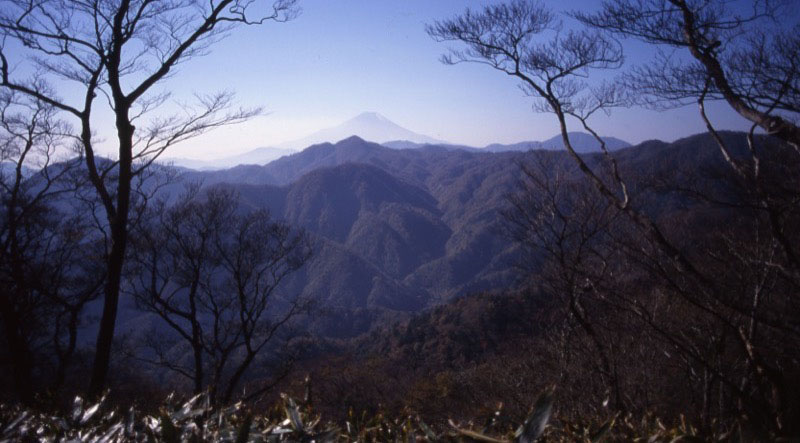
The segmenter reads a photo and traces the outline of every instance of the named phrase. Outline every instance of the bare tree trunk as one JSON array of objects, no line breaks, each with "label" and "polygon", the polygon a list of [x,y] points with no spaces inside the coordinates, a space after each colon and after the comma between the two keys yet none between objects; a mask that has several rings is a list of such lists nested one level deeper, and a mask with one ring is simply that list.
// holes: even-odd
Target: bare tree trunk
[{"label": "bare tree trunk", "polygon": [[96,342],[96,351],[88,394],[92,398],[99,397],[106,385],[107,374],[110,366],[111,350],[114,334],[120,294],[120,288],[128,238],[128,222],[131,190],[132,150],[134,128],[129,121],[127,109],[117,109],[117,124],[120,146],[119,173],[116,211],[109,216],[111,235],[111,249],[107,262],[107,278],[104,296],[104,305]]},{"label": "bare tree trunk", "polygon": [[127,232],[120,233],[118,229],[112,229],[112,247],[107,266],[107,281],[104,293],[104,303],[96,343],[96,351],[93,365],[92,376],[89,387],[88,394],[89,398],[96,398],[100,396],[106,384],[106,380],[110,362],[111,350],[114,334],[118,307],[123,260],[125,253],[125,243],[127,239]]}]

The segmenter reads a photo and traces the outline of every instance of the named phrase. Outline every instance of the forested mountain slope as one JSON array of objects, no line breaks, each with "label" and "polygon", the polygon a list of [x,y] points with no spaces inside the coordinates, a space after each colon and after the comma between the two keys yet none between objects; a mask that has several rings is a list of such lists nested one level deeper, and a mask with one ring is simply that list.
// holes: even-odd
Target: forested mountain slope
[{"label": "forested mountain slope", "polygon": [[[208,185],[224,183],[240,192],[244,206],[269,209],[273,215],[308,231],[314,239],[316,253],[308,265],[289,279],[284,290],[300,292],[316,300],[332,318],[346,314],[351,321],[323,321],[325,334],[350,335],[367,331],[377,319],[416,311],[471,292],[512,288],[521,278],[515,267],[521,259],[517,246],[506,236],[503,215],[508,195],[518,189],[522,175],[519,164],[533,164],[544,158],[562,166],[576,179],[581,174],[565,152],[535,151],[528,153],[479,153],[433,147],[411,150],[394,150],[353,137],[334,144],[321,144],[263,166],[241,166],[230,170],[187,174],[188,179],[201,179]],[[649,195],[647,210],[658,216],[671,217],[683,208],[686,199],[652,184],[654,179],[665,181],[701,170],[708,172],[721,165],[722,157],[709,135],[699,135],[669,143],[652,141],[614,152],[634,195]],[[739,153],[746,149],[744,137],[734,133],[724,133]],[[599,154],[586,155],[589,166],[596,167],[604,160]]]}]

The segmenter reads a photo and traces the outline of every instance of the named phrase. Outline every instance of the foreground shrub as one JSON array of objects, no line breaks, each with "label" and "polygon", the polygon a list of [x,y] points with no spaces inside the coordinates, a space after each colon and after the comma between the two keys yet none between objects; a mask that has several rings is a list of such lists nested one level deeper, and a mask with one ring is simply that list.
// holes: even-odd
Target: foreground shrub
[{"label": "foreground shrub", "polygon": [[658,418],[647,415],[637,420],[630,415],[621,417],[617,414],[607,420],[584,424],[550,421],[554,403],[553,389],[540,394],[524,423],[514,424],[504,419],[501,409],[485,420],[459,424],[450,421],[448,427],[440,429],[427,425],[421,417],[412,415],[391,419],[379,413],[373,416],[355,414],[351,411],[343,424],[324,423],[309,404],[298,405],[291,397],[283,396],[283,401],[262,414],[257,414],[241,402],[228,407],[214,408],[206,394],[198,395],[181,404],[172,394],[154,415],[141,414],[133,407],[122,413],[108,405],[105,397],[95,404],[88,404],[77,396],[69,414],[49,414],[19,407],[0,406],[0,441],[52,441],[121,442],[125,441],[180,442],[220,441],[229,442],[318,442],[439,441],[534,442],[541,438],[551,441],[632,441],[661,442],[684,441],[743,441],[739,427],[732,432],[716,432],[704,436],[696,429],[684,423],[672,428],[665,426]]}]

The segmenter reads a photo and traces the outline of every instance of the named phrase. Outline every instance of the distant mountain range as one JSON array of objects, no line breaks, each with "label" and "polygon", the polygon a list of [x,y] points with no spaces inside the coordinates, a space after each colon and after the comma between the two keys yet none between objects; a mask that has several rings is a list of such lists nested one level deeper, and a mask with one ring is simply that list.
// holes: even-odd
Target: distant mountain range
[{"label": "distant mountain range", "polygon": [[[487,145],[484,149],[490,152],[524,151],[540,149],[545,150],[565,150],[561,134],[544,141],[530,141],[511,144],[493,144]],[[592,153],[601,151],[601,146],[598,140],[593,136],[589,134],[581,132],[569,132],[570,141],[574,149],[579,153]],[[612,137],[602,137],[608,151],[615,151],[632,146],[628,142]]]},{"label": "distant mountain range", "polygon": [[200,170],[215,170],[231,168],[243,164],[250,164],[261,165],[266,164],[283,156],[296,152],[295,150],[271,147],[260,147],[244,153],[218,159],[214,160],[200,160],[184,158],[169,158],[164,161],[175,166],[191,169]]},{"label": "distant mountain range", "polygon": [[334,127],[323,129],[303,138],[280,144],[279,147],[297,150],[315,144],[339,141],[354,135],[364,139],[379,143],[395,140],[406,140],[414,143],[427,144],[442,144],[446,142],[411,131],[396,124],[377,112],[364,112]]},{"label": "distant mountain range", "polygon": [[165,162],[180,167],[198,170],[215,170],[231,168],[240,165],[264,165],[283,156],[291,154],[312,145],[328,142],[336,142],[354,136],[379,143],[399,139],[406,140],[415,147],[426,144],[446,144],[446,142],[413,132],[396,124],[380,114],[375,112],[364,112],[334,127],[326,128],[299,139],[279,144],[275,147],[262,147],[240,154],[213,160],[199,160],[184,158],[166,158]]},{"label": "distant mountain range", "polygon": [[[199,160],[184,158],[168,158],[164,161],[179,167],[197,170],[217,170],[230,168],[240,165],[264,165],[282,157],[314,145],[341,141],[353,136],[376,143],[392,149],[418,149],[428,146],[437,146],[447,150],[461,150],[477,152],[494,152],[525,151],[538,149],[551,150],[564,149],[560,134],[545,141],[528,141],[511,144],[491,144],[482,148],[463,145],[456,145],[411,131],[398,125],[376,112],[365,112],[334,127],[321,130],[301,139],[280,144],[276,147],[262,147],[237,155],[211,160]],[[600,143],[587,133],[571,132],[570,137],[576,151],[580,153],[600,152]],[[630,146],[626,141],[611,137],[604,137],[608,150],[613,151]]]},{"label": "distant mountain range", "polygon": [[[527,141],[510,144],[492,144],[479,148],[462,145],[437,144],[450,151],[458,149],[477,152],[522,152],[532,150],[565,150],[561,134],[544,141]],[[586,153],[601,152],[601,147],[599,141],[589,134],[581,132],[570,132],[569,137],[574,149],[579,153]],[[417,149],[431,144],[416,143],[406,140],[392,140],[381,145],[394,149]],[[608,151],[614,151],[632,146],[628,142],[612,137],[602,137]]]}]

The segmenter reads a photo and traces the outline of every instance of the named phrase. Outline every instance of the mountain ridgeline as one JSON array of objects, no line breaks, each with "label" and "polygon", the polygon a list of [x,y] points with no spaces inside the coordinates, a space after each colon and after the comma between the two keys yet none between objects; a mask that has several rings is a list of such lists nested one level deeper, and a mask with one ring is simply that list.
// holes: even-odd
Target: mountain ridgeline
[{"label": "mountain ridgeline", "polygon": [[[314,321],[318,332],[326,336],[345,337],[358,335],[387,320],[400,318],[469,293],[513,288],[521,279],[517,266],[523,257],[506,232],[503,214],[508,205],[508,196],[517,190],[521,177],[520,165],[545,156],[561,165],[577,179],[581,175],[565,151],[539,150],[528,152],[478,152],[428,145],[413,149],[393,149],[352,136],[337,143],[322,143],[262,166],[248,165],[221,171],[183,172],[184,180],[232,188],[240,194],[242,205],[251,208],[266,208],[275,217],[308,231],[314,242],[314,256],[308,264],[289,278],[281,289],[313,298],[323,314]],[[709,135],[698,135],[671,143],[653,141],[626,148],[614,145],[622,173],[630,179],[635,190],[637,178],[679,174],[681,170],[713,167],[723,160]],[[649,209],[655,216],[669,217],[682,203],[664,195]],[[744,137],[728,132],[724,135],[744,150]],[[590,166],[596,166],[603,158],[601,154],[585,154]]]},{"label": "mountain ridgeline", "polygon": [[[377,112],[364,112],[336,126],[323,129],[303,138],[278,144],[278,147],[260,147],[243,153],[210,160],[201,160],[182,158],[165,158],[167,162],[178,167],[199,170],[218,170],[231,168],[240,165],[263,165],[282,157],[291,155],[306,147],[345,139],[351,136],[357,136],[365,140],[376,142],[393,149],[416,149],[433,146],[438,146],[447,150],[463,150],[477,152],[493,152],[526,151],[535,149],[556,150],[564,150],[563,140],[560,135],[543,141],[527,141],[510,144],[493,143],[482,148],[453,144],[411,131],[398,125]],[[580,153],[599,152],[603,149],[594,136],[580,132],[571,132],[570,137],[573,148]],[[627,142],[611,137],[603,137],[606,149],[612,151],[631,146]]]}]

